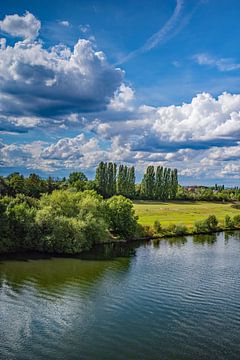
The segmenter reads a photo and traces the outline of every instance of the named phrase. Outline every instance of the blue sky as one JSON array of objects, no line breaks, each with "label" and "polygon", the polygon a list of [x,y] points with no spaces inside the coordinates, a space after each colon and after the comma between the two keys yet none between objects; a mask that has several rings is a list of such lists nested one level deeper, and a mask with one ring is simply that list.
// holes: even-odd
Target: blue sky
[{"label": "blue sky", "polygon": [[35,171],[44,176],[50,174],[56,176],[66,175],[73,170],[82,170],[91,176],[99,160],[122,162],[136,165],[139,175],[148,164],[178,167],[181,181],[188,184],[209,184],[217,182],[229,185],[238,185],[240,168],[240,56],[238,42],[240,37],[239,2],[232,0],[201,0],[115,1],[19,1],[8,0],[1,3],[0,16],[0,104],[0,174],[6,174],[17,169],[26,174]]}]

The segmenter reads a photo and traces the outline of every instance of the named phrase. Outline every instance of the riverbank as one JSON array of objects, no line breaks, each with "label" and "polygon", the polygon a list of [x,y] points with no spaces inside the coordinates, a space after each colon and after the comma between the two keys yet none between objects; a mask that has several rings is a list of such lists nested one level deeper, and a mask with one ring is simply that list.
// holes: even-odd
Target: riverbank
[{"label": "riverbank", "polygon": [[184,233],[180,234],[172,233],[166,230],[159,233],[154,234],[130,239],[116,239],[112,241],[101,242],[103,243],[94,245],[91,249],[74,254],[66,254],[54,252],[50,253],[38,251],[26,251],[20,252],[0,253],[0,261],[10,260],[11,261],[47,260],[54,258],[65,259],[63,258],[69,259],[94,260],[99,257],[103,260],[107,260],[116,257],[123,257],[133,255],[133,252],[128,250],[133,250],[137,243],[147,243],[153,241],[158,243],[162,240],[183,238],[187,236],[208,236],[222,233],[229,234],[233,234],[240,231],[240,227],[229,228],[223,227],[219,227],[216,229],[211,231],[205,232],[188,231]]},{"label": "riverbank", "polygon": [[[30,252],[36,252],[45,254],[76,255],[92,249],[97,244],[128,242],[139,240],[145,240],[192,235],[209,234],[226,230],[240,229],[240,211],[229,204],[176,202],[162,203],[149,201],[134,203],[130,200],[121,196],[114,196],[108,199],[104,199],[94,191],[72,192],[65,190],[58,190],[48,195],[44,195],[38,200],[19,195],[15,198],[3,197],[0,201],[0,254]],[[136,206],[144,206],[144,210],[151,218],[150,224],[144,224],[143,219],[137,210]],[[221,213],[220,219],[215,215]],[[188,220],[191,215],[190,225]]]}]

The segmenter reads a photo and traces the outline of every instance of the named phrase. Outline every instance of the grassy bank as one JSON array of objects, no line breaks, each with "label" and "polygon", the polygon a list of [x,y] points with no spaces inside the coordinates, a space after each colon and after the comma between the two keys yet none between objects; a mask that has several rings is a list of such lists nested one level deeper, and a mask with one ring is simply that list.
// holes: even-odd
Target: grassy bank
[{"label": "grassy bank", "polygon": [[144,201],[134,201],[134,208],[136,212],[139,217],[139,224],[153,226],[155,220],[159,220],[161,224],[165,227],[174,224],[184,224],[189,227],[192,227],[196,221],[203,220],[210,215],[213,214],[218,218],[220,224],[223,224],[226,215],[233,216],[240,214],[240,210],[235,209],[231,207],[231,203],[198,202],[166,202]]}]

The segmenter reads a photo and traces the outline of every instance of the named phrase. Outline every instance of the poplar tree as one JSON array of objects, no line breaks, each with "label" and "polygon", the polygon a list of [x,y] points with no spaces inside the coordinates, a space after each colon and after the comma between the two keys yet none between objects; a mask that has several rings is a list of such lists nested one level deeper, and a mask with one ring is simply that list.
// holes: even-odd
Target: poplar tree
[{"label": "poplar tree", "polygon": [[117,194],[123,195],[121,194],[123,194],[124,182],[124,166],[122,165],[120,165],[118,169],[117,182]]},{"label": "poplar tree", "polygon": [[107,174],[106,191],[106,196],[109,197],[110,197],[116,194],[116,168],[117,168],[115,163],[109,162],[107,165]]},{"label": "poplar tree", "polygon": [[149,199],[154,199],[155,180],[155,173],[154,166],[148,166],[146,171],[143,177],[141,185],[141,193],[144,198]]},{"label": "poplar tree", "polygon": [[163,168],[162,166],[158,166],[156,172],[155,190],[155,198],[159,200],[162,200],[163,198],[163,185],[164,187],[163,180]]},{"label": "poplar tree", "polygon": [[178,186],[178,178],[177,169],[173,169],[172,171],[171,169],[171,199],[175,199],[177,194]]},{"label": "poplar tree", "polygon": [[163,187],[162,196],[162,200],[167,200],[169,195],[169,185],[168,187],[169,181],[169,175],[168,168],[164,168],[163,173]]},{"label": "poplar tree", "polygon": [[134,198],[135,196],[135,179],[136,181],[135,174],[135,169],[133,165],[132,167],[128,168],[128,197],[130,198]]},{"label": "poplar tree", "polygon": [[95,180],[96,180],[97,187],[99,192],[102,196],[106,197],[106,182],[107,184],[106,177],[107,177],[106,170],[107,170],[106,163],[102,162],[100,162],[96,170]]}]

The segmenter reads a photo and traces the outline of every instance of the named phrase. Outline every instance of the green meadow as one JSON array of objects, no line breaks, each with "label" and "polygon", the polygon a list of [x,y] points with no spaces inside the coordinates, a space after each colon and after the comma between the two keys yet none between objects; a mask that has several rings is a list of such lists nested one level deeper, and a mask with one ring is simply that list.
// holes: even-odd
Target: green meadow
[{"label": "green meadow", "polygon": [[134,206],[136,213],[139,217],[139,222],[143,225],[153,225],[155,220],[159,220],[162,225],[165,226],[172,224],[184,224],[188,226],[193,226],[195,221],[200,220],[204,220],[210,215],[214,214],[222,224],[226,215],[232,216],[240,214],[240,210],[234,209],[231,203],[200,202],[189,202],[185,201],[177,202],[168,202],[146,201],[134,201]]}]

